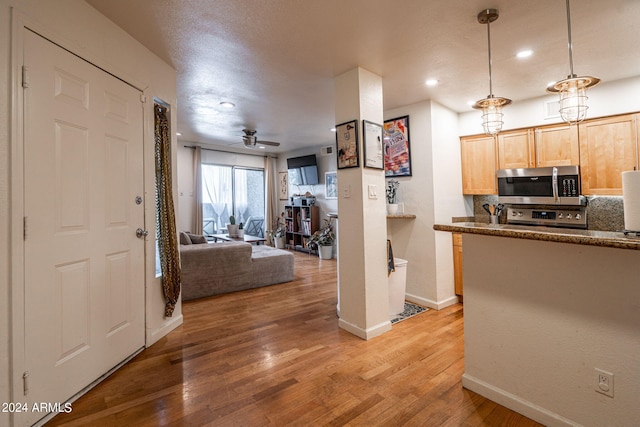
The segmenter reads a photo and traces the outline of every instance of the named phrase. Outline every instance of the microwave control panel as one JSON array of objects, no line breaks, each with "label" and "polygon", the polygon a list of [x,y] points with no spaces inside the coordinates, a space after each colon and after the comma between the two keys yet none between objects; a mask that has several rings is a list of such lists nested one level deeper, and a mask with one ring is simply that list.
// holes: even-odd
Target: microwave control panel
[{"label": "microwave control panel", "polygon": [[555,208],[551,209],[537,208],[529,208],[509,207],[507,211],[507,223],[511,224],[534,225],[540,225],[558,227],[587,229],[587,214],[586,209],[580,208],[569,208],[563,209]]},{"label": "microwave control panel", "polygon": [[575,197],[579,196],[578,180],[578,176],[558,176],[558,191],[561,197]]}]

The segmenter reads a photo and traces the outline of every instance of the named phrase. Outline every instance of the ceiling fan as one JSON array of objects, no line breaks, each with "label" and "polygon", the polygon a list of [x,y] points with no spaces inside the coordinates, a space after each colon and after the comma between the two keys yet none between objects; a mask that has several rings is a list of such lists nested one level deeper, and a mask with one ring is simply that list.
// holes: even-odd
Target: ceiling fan
[{"label": "ceiling fan", "polygon": [[266,141],[258,140],[256,136],[257,130],[243,129],[244,134],[242,137],[244,145],[249,148],[253,148],[258,145],[278,146],[281,144],[278,142]]}]

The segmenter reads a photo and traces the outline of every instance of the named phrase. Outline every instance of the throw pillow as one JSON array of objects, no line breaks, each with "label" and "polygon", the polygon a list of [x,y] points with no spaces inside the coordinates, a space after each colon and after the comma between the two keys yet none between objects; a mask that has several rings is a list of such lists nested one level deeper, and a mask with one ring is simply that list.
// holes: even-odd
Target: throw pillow
[{"label": "throw pillow", "polygon": [[179,241],[181,245],[191,245],[192,243],[192,242],[189,236],[186,232],[180,232],[179,235]]},{"label": "throw pillow", "polygon": [[191,243],[196,244],[200,244],[207,243],[207,241],[205,237],[201,235],[198,235],[187,233]]}]

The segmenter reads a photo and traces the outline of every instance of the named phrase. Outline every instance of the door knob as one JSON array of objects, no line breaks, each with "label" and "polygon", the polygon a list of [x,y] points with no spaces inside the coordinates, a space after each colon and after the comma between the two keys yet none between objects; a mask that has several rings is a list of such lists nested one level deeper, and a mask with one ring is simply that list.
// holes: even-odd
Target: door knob
[{"label": "door knob", "polygon": [[148,235],[148,231],[146,230],[141,229],[143,228],[138,228],[136,231],[136,236],[139,238],[143,238],[147,236]]}]

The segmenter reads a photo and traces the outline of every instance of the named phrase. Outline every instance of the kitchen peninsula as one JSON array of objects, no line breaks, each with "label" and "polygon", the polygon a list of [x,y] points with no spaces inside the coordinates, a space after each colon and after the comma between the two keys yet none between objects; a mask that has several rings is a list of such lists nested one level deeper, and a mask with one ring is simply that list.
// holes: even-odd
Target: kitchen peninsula
[{"label": "kitchen peninsula", "polygon": [[[462,381],[465,387],[547,425],[580,425],[589,426],[612,425],[640,425],[640,370],[640,238],[617,232],[558,229],[546,227],[468,223],[434,224],[436,231],[463,233],[464,264],[465,371]],[[613,374],[613,382],[607,395],[597,391],[597,369]]]}]

